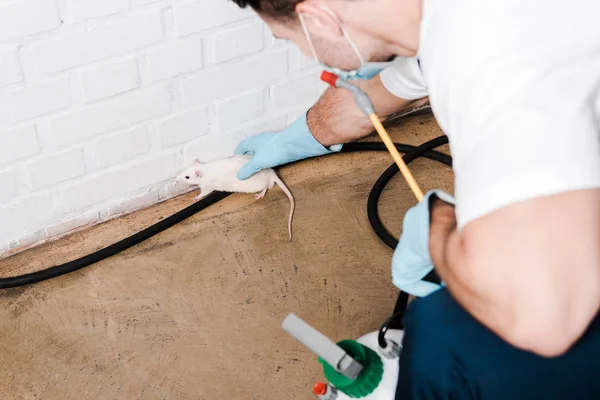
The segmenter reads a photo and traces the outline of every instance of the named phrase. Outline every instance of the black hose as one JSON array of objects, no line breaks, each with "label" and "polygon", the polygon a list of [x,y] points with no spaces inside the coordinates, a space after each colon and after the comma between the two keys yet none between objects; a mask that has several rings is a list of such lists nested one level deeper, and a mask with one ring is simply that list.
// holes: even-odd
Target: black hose
[{"label": "black hose", "polygon": [[[387,348],[387,342],[385,336],[394,321],[401,320],[404,314],[404,310],[393,313],[391,317],[387,319],[381,327],[378,334],[378,343],[379,347],[383,349]],[[405,292],[401,292],[401,295],[405,295],[408,296]]]},{"label": "black hose", "polygon": [[[12,277],[0,278],[0,289],[12,288],[37,283],[64,275],[81,269],[111,257],[140,243],[158,234],[190,217],[217,202],[227,197],[230,193],[215,192],[205,198],[141,231],[107,247],[75,260],[39,271]],[[378,180],[373,188],[369,197],[368,213],[370,222],[377,235],[390,247],[394,248],[397,241],[384,227],[378,215],[377,203],[382,190],[398,170],[394,163]],[[421,156],[451,165],[451,158],[446,155],[430,150],[447,142],[447,137],[440,137],[418,147],[400,144],[395,145],[400,152],[408,153],[403,157],[407,163]],[[374,142],[351,143],[344,146],[344,152],[370,151],[382,151],[386,150],[383,143]]]}]

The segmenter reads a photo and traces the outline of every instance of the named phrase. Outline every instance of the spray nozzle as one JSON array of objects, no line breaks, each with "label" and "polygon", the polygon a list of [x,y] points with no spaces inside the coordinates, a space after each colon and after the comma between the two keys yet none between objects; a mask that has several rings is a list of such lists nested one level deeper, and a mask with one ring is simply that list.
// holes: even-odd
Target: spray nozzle
[{"label": "spray nozzle", "polygon": [[410,187],[418,201],[421,201],[424,197],[423,193],[394,144],[375,112],[374,107],[369,97],[361,88],[356,85],[352,84],[336,75],[328,71],[323,71],[320,79],[336,88],[343,88],[352,92],[356,103],[363,113],[369,118],[385,145]]},{"label": "spray nozzle", "polygon": [[346,89],[353,93],[355,101],[358,106],[365,115],[368,117],[376,113],[375,112],[373,105],[370,99],[366,93],[358,86],[347,81],[341,78],[335,74],[328,71],[323,71],[321,75],[321,80],[327,83],[333,87]]}]

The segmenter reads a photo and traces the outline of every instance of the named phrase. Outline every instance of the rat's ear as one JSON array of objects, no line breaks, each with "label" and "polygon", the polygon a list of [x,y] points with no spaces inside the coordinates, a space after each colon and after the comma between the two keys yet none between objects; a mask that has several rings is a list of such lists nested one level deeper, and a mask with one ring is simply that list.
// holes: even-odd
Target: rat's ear
[{"label": "rat's ear", "polygon": [[195,159],[194,162],[194,164],[198,165],[201,164],[199,159]]},{"label": "rat's ear", "polygon": [[202,172],[198,170],[196,170],[195,173],[196,177],[198,177],[198,178],[202,176]]}]

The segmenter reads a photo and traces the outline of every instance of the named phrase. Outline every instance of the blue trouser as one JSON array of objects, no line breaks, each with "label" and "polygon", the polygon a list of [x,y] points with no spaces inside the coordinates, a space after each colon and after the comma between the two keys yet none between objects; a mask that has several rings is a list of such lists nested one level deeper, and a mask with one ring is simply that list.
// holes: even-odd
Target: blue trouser
[{"label": "blue trouser", "polygon": [[514,348],[478,322],[457,303],[445,288],[418,300],[409,305],[404,319],[405,335],[400,363],[400,372],[396,399],[493,399],[503,400],[564,399],[568,400],[583,399],[600,400],[600,316],[593,321],[586,334],[565,354],[556,358],[545,358]]}]

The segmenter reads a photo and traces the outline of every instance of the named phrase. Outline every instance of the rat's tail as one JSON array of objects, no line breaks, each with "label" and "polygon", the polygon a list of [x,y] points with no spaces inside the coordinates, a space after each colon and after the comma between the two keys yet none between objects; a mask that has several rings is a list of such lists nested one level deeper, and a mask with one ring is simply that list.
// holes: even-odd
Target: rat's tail
[{"label": "rat's tail", "polygon": [[295,200],[292,193],[282,180],[278,177],[276,173],[274,173],[273,181],[278,185],[287,196],[290,202],[290,210],[288,224],[289,240],[292,241],[292,223],[295,207]]}]

